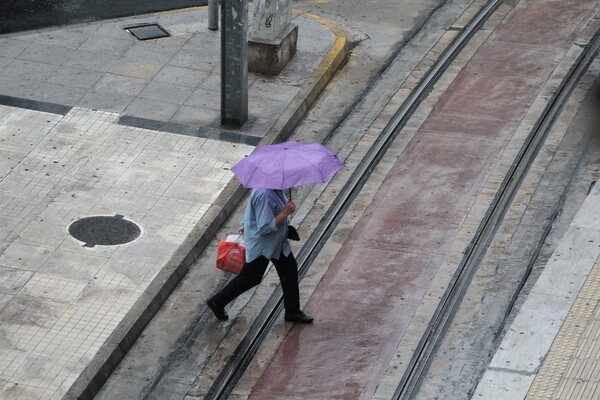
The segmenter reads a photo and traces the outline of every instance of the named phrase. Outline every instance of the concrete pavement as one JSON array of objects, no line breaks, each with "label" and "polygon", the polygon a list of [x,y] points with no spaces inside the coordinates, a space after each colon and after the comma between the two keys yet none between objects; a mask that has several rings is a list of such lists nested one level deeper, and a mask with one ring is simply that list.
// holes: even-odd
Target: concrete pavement
[{"label": "concrete pavement", "polygon": [[597,289],[600,278],[599,247],[597,243],[599,236],[597,211],[600,206],[600,193],[597,186],[590,193],[513,321],[507,331],[473,396],[474,399],[596,399],[599,395],[597,361],[600,355],[598,345],[598,306],[600,302],[600,293]]},{"label": "concrete pavement", "polygon": [[[220,95],[219,34],[207,30],[207,13],[204,8],[181,11],[0,37],[0,152],[2,156],[0,175],[0,237],[0,397],[8,399],[55,399],[92,393],[123,355],[244,193],[227,169],[258,145],[283,139],[297,125],[346,56],[345,37],[324,21],[298,15],[293,19],[300,27],[297,55],[279,77],[250,76],[249,121],[240,129],[220,127]],[[117,215],[136,224],[142,233],[133,242],[112,246],[87,244],[69,235],[68,226],[82,217]],[[159,23],[171,37],[139,42],[123,28],[142,23]]]}]

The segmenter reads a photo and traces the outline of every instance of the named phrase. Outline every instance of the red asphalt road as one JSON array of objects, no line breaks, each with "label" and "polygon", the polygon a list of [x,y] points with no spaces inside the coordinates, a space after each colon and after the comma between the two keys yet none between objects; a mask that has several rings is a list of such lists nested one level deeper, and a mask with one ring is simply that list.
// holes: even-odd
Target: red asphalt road
[{"label": "red asphalt road", "polygon": [[252,392],[251,399],[370,399],[373,394],[418,306],[427,292],[464,219],[522,119],[547,80],[574,41],[599,9],[600,0],[521,0],[459,74],[443,96],[395,165],[310,299],[306,311],[317,319],[312,326],[294,326]]}]

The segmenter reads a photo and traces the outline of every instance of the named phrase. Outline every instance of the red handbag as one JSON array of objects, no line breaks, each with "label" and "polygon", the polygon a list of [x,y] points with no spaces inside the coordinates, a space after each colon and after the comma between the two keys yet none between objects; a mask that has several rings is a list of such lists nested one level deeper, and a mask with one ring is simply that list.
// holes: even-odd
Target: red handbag
[{"label": "red handbag", "polygon": [[239,237],[237,238],[228,237],[227,241],[224,239],[220,241],[217,253],[216,268],[224,271],[238,274],[241,270],[245,262],[245,248],[240,241]]}]

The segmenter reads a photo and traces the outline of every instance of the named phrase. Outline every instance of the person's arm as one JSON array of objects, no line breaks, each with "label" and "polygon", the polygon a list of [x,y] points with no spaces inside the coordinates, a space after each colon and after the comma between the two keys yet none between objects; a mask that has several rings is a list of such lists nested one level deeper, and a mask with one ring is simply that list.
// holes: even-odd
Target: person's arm
[{"label": "person's arm", "polygon": [[256,215],[258,228],[261,234],[267,234],[278,229],[281,225],[285,223],[286,218],[296,210],[296,206],[293,201],[289,201],[284,207],[282,211],[275,215],[269,203],[269,197],[266,192],[251,199],[253,208]]},{"label": "person's arm", "polygon": [[291,201],[288,201],[284,208],[280,213],[275,216],[275,224],[278,229],[286,220],[289,215],[293,214],[296,210],[296,206],[294,202],[290,200]]}]

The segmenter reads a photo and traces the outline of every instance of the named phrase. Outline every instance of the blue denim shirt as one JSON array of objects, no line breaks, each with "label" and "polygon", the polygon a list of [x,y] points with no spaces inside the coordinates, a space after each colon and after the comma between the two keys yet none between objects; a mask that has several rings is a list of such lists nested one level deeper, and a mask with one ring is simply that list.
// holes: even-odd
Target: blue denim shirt
[{"label": "blue denim shirt", "polygon": [[281,252],[287,257],[291,252],[291,247],[287,238],[287,221],[277,228],[275,224],[275,216],[282,211],[288,200],[282,190],[266,189],[253,189],[244,216],[244,239],[246,250],[246,261],[249,262],[254,260],[261,255],[269,259],[279,259]]}]

